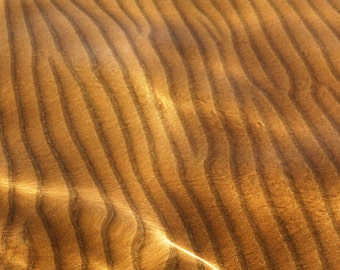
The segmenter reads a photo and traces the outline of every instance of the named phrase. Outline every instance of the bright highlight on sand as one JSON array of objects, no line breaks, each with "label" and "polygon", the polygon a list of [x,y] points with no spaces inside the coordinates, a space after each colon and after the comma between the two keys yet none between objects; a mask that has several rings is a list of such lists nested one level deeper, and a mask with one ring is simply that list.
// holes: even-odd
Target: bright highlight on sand
[{"label": "bright highlight on sand", "polygon": [[219,270],[218,268],[207,261],[198,256],[191,252],[179,246],[167,239],[165,239],[165,242],[181,251],[190,256],[200,261],[211,268],[211,269],[215,270]]}]

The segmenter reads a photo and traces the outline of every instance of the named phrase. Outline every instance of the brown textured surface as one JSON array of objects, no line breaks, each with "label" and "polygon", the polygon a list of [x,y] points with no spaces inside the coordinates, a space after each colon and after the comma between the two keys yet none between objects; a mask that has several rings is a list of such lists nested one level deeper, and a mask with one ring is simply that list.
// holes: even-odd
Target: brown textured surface
[{"label": "brown textured surface", "polygon": [[339,269],[340,253],[340,2],[335,0],[10,0],[0,0],[0,269],[7,269],[264,269]]}]

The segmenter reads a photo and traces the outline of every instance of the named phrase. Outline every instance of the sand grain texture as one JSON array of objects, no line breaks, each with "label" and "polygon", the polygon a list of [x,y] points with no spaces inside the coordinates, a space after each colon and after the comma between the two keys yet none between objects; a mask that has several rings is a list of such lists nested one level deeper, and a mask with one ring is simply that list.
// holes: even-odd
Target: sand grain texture
[{"label": "sand grain texture", "polygon": [[0,269],[146,269],[290,269],[340,269],[340,2],[335,0],[56,0],[0,0]]}]

